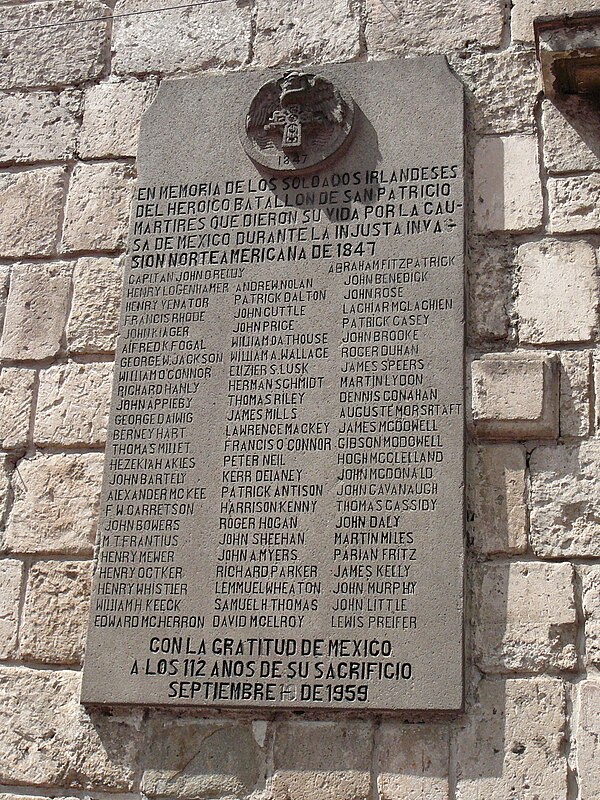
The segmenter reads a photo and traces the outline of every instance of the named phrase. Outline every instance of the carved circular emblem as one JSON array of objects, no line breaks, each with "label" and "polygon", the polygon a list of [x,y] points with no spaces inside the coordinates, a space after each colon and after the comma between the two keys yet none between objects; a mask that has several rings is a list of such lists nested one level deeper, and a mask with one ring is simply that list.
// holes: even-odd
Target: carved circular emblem
[{"label": "carved circular emblem", "polygon": [[254,161],[272,171],[284,173],[308,171],[324,165],[336,154],[349,139],[354,121],[354,102],[348,93],[322,76],[290,70],[279,78],[268,82],[262,86],[252,100],[243,127],[242,142],[247,153]]}]

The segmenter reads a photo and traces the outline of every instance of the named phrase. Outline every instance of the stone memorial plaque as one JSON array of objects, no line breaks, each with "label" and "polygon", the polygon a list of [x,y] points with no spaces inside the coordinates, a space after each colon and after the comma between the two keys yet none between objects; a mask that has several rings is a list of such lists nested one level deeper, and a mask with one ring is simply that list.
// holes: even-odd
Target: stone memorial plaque
[{"label": "stone memorial plaque", "polygon": [[463,90],[441,57],[261,72],[242,72],[165,82],[143,121],[124,286],[82,696],[87,703],[366,710],[456,710],[462,706],[463,620]]}]

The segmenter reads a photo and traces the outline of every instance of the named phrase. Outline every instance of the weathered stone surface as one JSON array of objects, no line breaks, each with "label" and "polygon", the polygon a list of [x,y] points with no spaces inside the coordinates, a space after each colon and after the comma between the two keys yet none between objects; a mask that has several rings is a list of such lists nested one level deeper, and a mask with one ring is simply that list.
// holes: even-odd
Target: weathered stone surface
[{"label": "weathered stone surface", "polygon": [[522,446],[515,444],[486,444],[469,448],[467,466],[468,483],[467,492],[468,511],[467,516],[469,533],[472,538],[473,548],[478,553],[490,555],[500,553],[523,553],[527,547],[527,520],[525,470],[526,466],[526,452]]},{"label": "weathered stone surface", "polygon": [[[29,28],[34,30],[0,34],[0,88],[8,88],[68,85],[96,78],[102,70],[105,59],[108,29],[106,21],[98,21],[74,27],[63,23],[89,18],[101,17],[110,14],[110,9],[104,4],[90,0],[62,0],[62,2],[43,2],[3,8],[2,29],[7,30]],[[50,27],[35,28],[46,25]]]},{"label": "weathered stone surface", "polygon": [[517,263],[520,268],[520,275],[516,308],[519,318],[518,329],[520,341],[529,344],[553,344],[561,342],[588,342],[595,332],[598,302],[598,281],[596,273],[596,255],[591,245],[585,242],[565,241],[547,239],[539,242],[527,243],[518,248]]},{"label": "weathered stone surface", "polygon": [[478,144],[475,151],[474,172],[474,209],[476,226],[481,232],[502,231],[520,232],[541,228],[543,207],[538,160],[537,141],[534,136],[515,135],[506,137],[484,137]]},{"label": "weathered stone surface", "polygon": [[78,153],[83,158],[135,157],[141,117],[156,93],[157,85],[155,80],[145,82],[134,80],[104,82],[86,89],[83,120],[79,138]]},{"label": "weathered stone surface", "polygon": [[581,95],[567,95],[551,100],[545,100],[543,104],[544,156],[545,167],[551,174],[574,171],[595,170],[600,169],[600,132],[596,123],[597,111],[593,100]]},{"label": "weathered stone surface", "polygon": [[600,466],[600,441],[590,440],[577,445],[554,447],[539,447],[534,450],[530,459],[531,482],[530,501],[530,539],[533,550],[539,556],[548,558],[578,556],[600,556],[600,538],[597,533],[600,520],[600,484],[598,477]]},{"label": "weathered stone surface", "polygon": [[562,233],[592,231],[600,228],[600,206],[597,201],[600,190],[600,175],[594,174],[590,175],[557,178],[550,178],[547,183],[549,203],[550,229],[551,233]]},{"label": "weathered stone surface", "polygon": [[0,371],[0,449],[9,450],[24,447],[28,441],[35,374],[33,370],[5,368]]},{"label": "weathered stone surface", "polygon": [[[594,406],[592,413],[593,420],[596,430],[600,430],[600,399],[599,392],[596,390],[594,398]],[[600,387],[600,354],[596,351],[592,359],[593,365],[594,387]]]},{"label": "weathered stone surface", "polygon": [[[265,66],[303,62],[314,63],[351,60],[357,56],[360,50],[358,9],[345,0],[331,0],[327,4],[316,0],[289,0],[284,4],[276,0],[261,0],[257,5],[256,36],[254,43],[254,59],[256,63]],[[327,30],[327,37],[322,35]]]},{"label": "weathered stone surface", "polygon": [[17,633],[23,566],[20,561],[3,559],[0,562],[0,658],[11,658],[16,655],[17,647]]},{"label": "weathered stone surface", "polygon": [[80,164],[76,166],[70,182],[66,208],[61,249],[63,252],[87,250],[114,250],[123,246],[129,218],[129,212],[134,182],[134,171],[131,165],[104,164]]},{"label": "weathered stone surface", "polygon": [[135,775],[135,762],[139,745],[136,720],[95,714],[91,719],[79,703],[80,674],[72,671],[40,671],[21,668],[1,667],[0,672],[0,750],[3,754],[0,764],[0,782],[7,784],[22,784],[48,786],[66,786],[87,788],[104,787],[124,791],[132,788]]},{"label": "weathered stone surface", "polygon": [[80,93],[76,91],[66,91],[59,94],[51,92],[5,93],[0,94],[0,164],[23,163],[38,161],[65,160],[74,155],[79,121],[77,117]]},{"label": "weathered stone surface", "polygon": [[457,762],[457,800],[542,800],[567,800],[567,767],[563,749],[566,708],[565,692],[561,680],[531,679],[482,680],[478,688],[478,703],[467,714],[467,728],[458,735]]},{"label": "weathered stone surface", "polygon": [[166,796],[180,798],[245,797],[255,786],[264,772],[265,754],[254,738],[251,723],[193,721],[157,715],[151,719],[147,727],[142,760],[142,791],[149,796]]},{"label": "weathered stone surface", "polygon": [[1,536],[4,550],[19,553],[64,553],[82,555],[91,555],[96,533],[103,456],[99,454],[79,455],[64,455],[60,454],[21,460],[13,476],[14,502],[6,530]]},{"label": "weathered stone surface", "polygon": [[5,172],[0,174],[0,205],[2,209],[0,220],[0,258],[53,254],[56,249],[57,236],[64,191],[64,170],[60,167],[47,167],[37,169],[14,172]]},{"label": "weathered stone surface", "polygon": [[477,436],[505,439],[554,438],[558,435],[559,404],[558,367],[555,358],[521,353],[509,354],[490,354],[473,361],[471,366],[472,382],[472,420]]},{"label": "weathered stone surface", "polygon": [[587,680],[579,683],[579,707],[578,722],[575,734],[577,746],[577,768],[579,779],[579,800],[597,800],[600,783],[600,683],[595,680]]},{"label": "weathered stone surface", "polygon": [[317,796],[322,800],[367,800],[371,790],[370,767],[372,740],[372,730],[370,724],[340,720],[336,722],[322,722],[302,723],[290,721],[280,723],[277,729],[274,747],[274,773],[270,783],[274,800],[313,800]]},{"label": "weathered stone surface", "polygon": [[600,666],[600,565],[587,565],[577,568],[581,575],[583,608],[585,620],[585,651],[587,663]]},{"label": "weathered stone surface", "polygon": [[56,262],[49,264],[35,262],[17,264],[11,269],[10,286],[7,301],[4,330],[0,344],[0,356],[5,359],[18,360],[29,360],[42,359],[54,356],[60,351],[68,310],[71,287],[72,265],[62,262]]},{"label": "weathered stone surface", "polygon": [[[249,5],[227,0],[215,8],[207,4],[192,8],[186,8],[115,19],[113,39],[114,58],[113,67],[117,74],[144,74],[155,73],[170,74],[219,67],[233,67],[242,65],[249,55],[251,25]],[[115,7],[115,14],[127,13],[148,8],[144,0],[119,0]],[[152,8],[158,8],[175,5],[169,0],[158,0]]]},{"label": "weathered stone surface", "polygon": [[[26,795],[5,793],[0,793],[0,800],[51,800],[44,796],[36,795],[34,796],[30,795]],[[63,798],[62,800],[67,800],[67,798]]]},{"label": "weathered stone surface", "polygon": [[511,265],[513,256],[509,245],[493,245],[487,240],[476,239],[471,245],[468,262],[469,267],[468,324],[469,341],[476,342],[496,341],[506,339],[509,333],[509,309],[511,301],[512,284]]},{"label": "weathered stone surface", "polygon": [[476,624],[474,630],[474,657],[476,663],[483,672],[525,671],[539,671],[573,669],[577,666],[576,644],[577,623],[573,584],[573,567],[569,564],[524,563],[497,563],[480,565],[475,585]]},{"label": "weathered stone surface", "polygon": [[28,574],[27,587],[20,633],[20,658],[56,664],[81,664],[84,649],[91,580],[91,566],[90,562],[40,561],[33,564]]},{"label": "weathered stone surface", "polygon": [[534,106],[540,89],[539,68],[533,48],[525,50],[508,49],[498,53],[467,52],[449,55],[449,64],[465,84],[467,91],[467,107],[474,129],[480,134],[524,132],[531,133],[534,129]]},{"label": "weathered stone surface", "polygon": [[37,444],[53,444],[74,445],[78,444],[99,445],[105,443],[113,365],[109,363],[87,364],[70,363],[51,367],[41,372],[34,436]]},{"label": "weathered stone surface", "polygon": [[539,16],[557,16],[590,10],[597,9],[597,3],[592,0],[513,0],[511,22],[512,36],[515,41],[534,42],[534,35],[533,20]]},{"label": "weathered stone surface", "polygon": [[371,57],[391,52],[405,55],[409,53],[429,54],[461,49],[470,41],[477,41],[481,46],[496,47],[500,45],[503,23],[503,8],[499,0],[487,0],[474,4],[466,0],[458,0],[450,6],[439,0],[426,0],[417,4],[411,3],[407,0],[367,0],[367,15],[366,36],[367,46]]},{"label": "weathered stone surface", "polygon": [[122,276],[122,265],[118,259],[100,258],[80,258],[77,262],[73,275],[73,295],[69,320],[67,328],[67,344],[69,352],[78,353],[113,352],[115,346],[120,300]]},{"label": "weathered stone surface", "polygon": [[8,264],[0,265],[0,330],[2,330],[4,323],[9,287],[10,267]]},{"label": "weathered stone surface", "polygon": [[589,351],[569,351],[560,353],[561,368],[560,383],[560,434],[562,438],[587,436],[590,430],[590,391],[591,355]]},{"label": "weathered stone surface", "polygon": [[[4,524],[4,520],[8,507],[8,500],[11,493],[11,473],[12,465],[7,457],[0,458],[0,524]],[[4,552],[3,543],[3,534],[0,534],[0,552]]]},{"label": "weathered stone surface", "polygon": [[382,800],[449,800],[448,771],[449,751],[449,730],[447,725],[410,725],[393,722],[383,722],[379,735],[377,774],[378,797]]},{"label": "weathered stone surface", "polygon": [[[71,793],[64,783],[104,785],[106,798],[116,796],[118,789],[138,791],[141,774],[148,795],[228,797],[239,796],[274,800],[270,789],[253,791],[264,777],[264,755],[251,747],[245,724],[216,722],[192,724],[180,720],[181,738],[169,726],[161,746],[153,742],[142,774],[133,754],[122,757],[123,771],[138,769],[135,785],[115,787],[101,775],[104,769],[83,763],[98,758],[99,742],[81,736],[73,720],[78,713],[76,687],[65,692],[51,684],[48,693],[26,690],[18,679],[14,689],[14,704],[0,706],[2,718],[2,778],[8,785],[24,782],[14,795],[0,794],[0,800],[20,800],[32,793],[64,797]],[[457,799],[462,800],[564,800],[567,796],[564,757],[560,750],[565,703],[558,682],[529,680],[520,682],[532,690],[518,695],[498,689],[498,715],[493,715],[490,702],[457,723],[469,726],[465,739],[456,732],[459,755]],[[545,558],[600,558],[597,542],[600,517],[597,487],[600,452],[581,468],[577,455],[572,466],[555,463],[565,448],[546,448],[547,472],[537,474],[539,449],[532,457],[533,486],[532,503],[534,548]],[[49,482],[44,492],[35,485],[39,479],[28,472],[27,462],[21,462],[13,480],[18,501],[14,512],[23,515],[19,536],[28,543],[24,552],[90,552],[97,513],[97,481],[84,476],[73,483],[71,472],[60,465],[67,459],[79,464],[88,456],[51,456],[46,471]],[[512,47],[500,53],[476,52],[450,55],[454,70],[465,80],[470,104],[469,119],[479,133],[531,133],[534,123],[533,105],[537,90],[537,71],[532,50],[520,51]],[[524,494],[524,449],[516,444],[481,446],[474,451],[469,471],[475,520],[470,523],[476,553],[482,555],[523,552],[526,545]],[[30,96],[4,94],[0,99],[0,163],[30,164],[34,159],[63,159],[71,156],[77,119],[75,102],[63,105],[66,91],[58,95],[36,89]],[[406,800],[414,793],[431,800],[446,796],[447,743],[444,732],[430,738],[420,725],[402,726],[395,722],[383,722],[378,744],[379,795],[386,800]],[[585,656],[593,678],[575,686],[571,728],[574,739],[570,748],[581,800],[598,800],[600,781],[598,759],[600,690],[593,667],[600,667],[600,566],[576,566],[582,578],[585,621]],[[469,333],[472,343],[503,342],[513,335],[508,321],[511,314],[511,270],[510,243],[504,246],[497,237],[486,236],[481,253],[471,267]],[[141,90],[135,81],[125,81],[113,92],[108,83],[88,89],[79,153],[83,158],[105,158],[133,154]],[[597,117],[581,98],[569,98],[562,107],[544,101],[543,119],[545,167],[553,174],[600,169]],[[109,297],[114,286],[102,280],[109,272],[93,269],[105,259],[82,259],[77,263],[74,302],[68,329],[70,348],[74,353],[111,352],[114,318]],[[594,342],[594,329],[583,338],[543,338],[559,324],[572,336],[591,329],[589,320],[594,318],[595,302],[583,309],[577,296],[569,317],[561,274],[553,273],[545,283],[540,272],[534,293],[529,283],[529,312],[520,318],[537,335],[539,321],[544,325],[538,339],[521,338],[521,342],[540,346],[553,341]],[[590,388],[588,350],[560,352],[560,437],[579,437],[589,435]],[[305,768],[296,769],[292,791],[311,798],[364,797],[364,782],[340,779],[344,764],[331,763],[313,771],[314,758],[308,755]],[[21,370],[10,369],[0,373],[0,431],[13,434],[0,447],[22,446],[28,402],[20,380],[12,380]],[[412,20],[425,14],[421,6],[407,11],[405,29],[391,18],[388,32],[370,22],[366,30],[371,46],[380,35],[383,51],[392,52],[403,37],[408,47],[416,46],[421,36],[425,48],[438,37],[461,37],[458,29],[440,32],[434,17],[430,34],[424,28],[411,35]],[[514,1],[513,31],[517,38],[532,38],[532,15],[576,10],[572,3]],[[294,19],[290,35],[280,27],[272,36],[267,25],[258,32],[258,39],[274,53],[291,53],[300,27],[309,41],[310,33],[302,19]],[[31,232],[30,223],[19,226],[22,208],[31,194],[25,183],[15,194],[23,205],[13,212],[13,223],[7,223],[7,236],[19,229],[16,247],[27,252],[47,240]],[[509,629],[511,647],[524,645],[515,633],[539,596],[540,580],[530,592],[528,583],[522,578],[524,609],[513,602]],[[34,335],[49,336],[52,326],[43,321],[28,332],[18,318],[10,316],[7,330],[27,346],[35,342]],[[321,52],[312,44],[310,59],[335,60],[356,45],[353,36],[332,45],[323,38]],[[31,45],[23,72],[24,80],[46,81],[47,67],[38,65],[39,55]],[[46,52],[46,35],[65,41],[88,35],[83,27],[36,32]],[[14,658],[14,652],[3,653],[2,644],[10,649],[13,621],[0,610],[0,657]],[[0,609],[3,601],[14,609],[15,582],[4,583],[2,567],[19,562],[5,559],[0,564]],[[31,216],[54,215],[54,205],[41,195]],[[550,600],[533,622],[536,630],[558,611]],[[565,209],[561,244],[570,249],[572,213]],[[50,55],[71,70],[81,53],[66,60],[60,46]],[[184,31],[180,58],[185,62],[190,39],[209,35]],[[552,520],[550,525],[536,519],[539,490],[546,485],[541,512]],[[598,216],[591,209],[583,229],[597,235]],[[162,49],[160,42],[154,52],[168,61],[173,50],[173,39]],[[495,617],[483,633],[484,638],[500,631]],[[555,687],[548,698],[540,700],[538,685]],[[584,199],[597,205],[598,195],[595,184]],[[25,63],[25,52],[22,46],[8,56]],[[105,743],[113,743],[113,722],[107,722]],[[320,754],[319,725],[314,746],[323,764],[328,756]],[[233,1],[209,9],[213,18],[220,7],[234,9]],[[35,681],[51,682],[51,673],[38,673]],[[564,594],[565,585],[554,581],[550,590]],[[176,15],[162,14],[162,33],[172,36],[163,21]],[[277,800],[290,797],[285,780]],[[212,52],[223,52],[220,42],[208,42]],[[556,189],[551,180],[550,202],[558,203]],[[15,3],[3,3],[3,10],[13,15]],[[214,736],[203,741],[201,733],[218,728]],[[455,24],[456,9],[447,12],[450,26]],[[106,259],[106,270],[116,269],[116,260]],[[3,377],[13,395],[2,395]],[[239,41],[244,54],[248,51],[245,34]],[[600,364],[598,360],[595,393],[600,385]],[[42,299],[52,303],[56,296],[48,291]],[[156,725],[151,735],[160,738],[163,729]],[[507,596],[510,600],[517,588],[508,584]],[[121,51],[122,59],[134,58],[133,52]],[[199,749],[201,753],[187,766],[183,765]],[[64,14],[58,2],[51,14]],[[0,266],[0,277],[8,273],[8,265]],[[26,2],[21,4],[22,13],[31,13]],[[127,730],[127,739],[138,736],[134,730]],[[145,70],[144,57],[138,59],[139,69]],[[6,679],[21,675],[22,670],[15,670]],[[192,10],[176,14],[189,19]],[[156,26],[155,41],[159,43],[160,27]],[[562,212],[553,205],[553,219]],[[173,739],[181,750],[169,749]],[[564,564],[550,566],[562,573]],[[27,490],[27,510],[21,493]],[[365,773],[373,766],[365,758]],[[0,496],[6,480],[0,477]],[[325,790],[318,781],[321,776],[325,777]],[[591,432],[600,430],[599,418]],[[311,8],[308,2],[293,8]],[[254,13],[262,13],[259,0]],[[20,245],[26,236],[32,244]],[[522,24],[524,8],[529,16]],[[98,190],[90,181],[90,193]],[[258,783],[251,781],[258,770]],[[521,23],[526,34],[518,34]]]}]

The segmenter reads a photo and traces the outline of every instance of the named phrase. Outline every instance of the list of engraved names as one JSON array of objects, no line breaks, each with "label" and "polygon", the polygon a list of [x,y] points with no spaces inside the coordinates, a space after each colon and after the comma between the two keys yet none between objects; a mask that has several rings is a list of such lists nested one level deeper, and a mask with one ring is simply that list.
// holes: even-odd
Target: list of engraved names
[{"label": "list of engraved names", "polygon": [[460,165],[442,163],[337,173],[138,186],[135,194],[107,454],[108,464],[91,624],[93,628],[135,631],[138,643],[126,661],[128,680],[160,682],[158,702],[356,705],[379,702],[372,686],[410,684],[420,677],[411,655],[419,636],[423,603],[444,601],[431,582],[435,527],[443,516],[442,471],[461,468],[453,449],[448,461],[447,442],[462,436],[462,385],[439,382],[461,331],[462,295],[447,290],[448,276],[461,275],[460,250],[453,235],[463,216]]}]

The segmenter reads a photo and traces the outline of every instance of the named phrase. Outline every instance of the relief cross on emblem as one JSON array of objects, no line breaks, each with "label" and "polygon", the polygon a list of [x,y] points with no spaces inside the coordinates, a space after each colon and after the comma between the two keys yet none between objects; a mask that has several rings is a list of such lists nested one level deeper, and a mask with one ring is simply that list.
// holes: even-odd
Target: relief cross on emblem
[{"label": "relief cross on emblem", "polygon": [[301,147],[302,143],[302,126],[310,123],[315,119],[311,112],[303,111],[299,105],[293,105],[291,107],[273,112],[272,121],[265,125],[265,130],[269,131],[281,128],[283,149],[291,149]]},{"label": "relief cross on emblem", "polygon": [[296,71],[289,71],[279,78],[264,84],[254,96],[246,117],[242,134],[242,142],[247,153],[255,162],[276,172],[294,172],[311,169],[331,160],[350,136],[354,119],[354,103],[349,94],[322,76]]},{"label": "relief cross on emblem", "polygon": [[304,104],[310,101],[311,77],[313,78],[312,85],[314,85],[314,77],[298,72],[292,72],[286,74],[282,80],[282,89],[280,97],[280,104],[281,108],[274,110],[268,123],[264,126],[266,131],[281,130],[282,136],[282,146],[284,150],[302,147],[302,140],[303,126],[327,124],[326,116],[314,112]]}]

